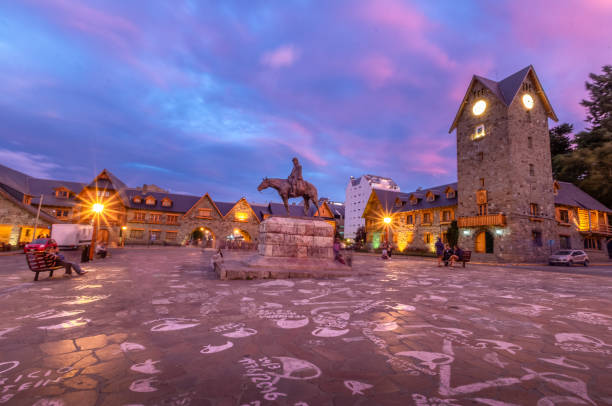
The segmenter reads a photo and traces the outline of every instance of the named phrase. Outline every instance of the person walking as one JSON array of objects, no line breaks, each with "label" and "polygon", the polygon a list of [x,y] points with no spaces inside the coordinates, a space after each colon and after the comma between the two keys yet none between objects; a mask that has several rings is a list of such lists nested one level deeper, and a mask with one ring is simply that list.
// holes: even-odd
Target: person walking
[{"label": "person walking", "polygon": [[444,245],[440,237],[439,236],[435,244],[436,255],[438,259],[438,267],[442,266],[442,261],[444,253],[444,249],[445,249]]}]

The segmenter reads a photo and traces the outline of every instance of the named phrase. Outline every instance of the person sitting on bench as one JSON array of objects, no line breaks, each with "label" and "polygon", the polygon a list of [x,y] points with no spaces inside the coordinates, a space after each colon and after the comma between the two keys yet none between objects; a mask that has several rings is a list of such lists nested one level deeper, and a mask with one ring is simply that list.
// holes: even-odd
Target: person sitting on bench
[{"label": "person sitting on bench", "polygon": [[84,275],[87,271],[82,270],[79,264],[67,261],[65,259],[64,255],[59,253],[59,248],[49,247],[45,253],[45,257],[51,257],[54,262],[54,265],[59,266],[65,266],[65,275],[71,275],[73,268],[78,275]]},{"label": "person sitting on bench", "polygon": [[99,256],[101,258],[105,258],[107,255],[107,248],[105,243],[103,242],[101,242],[96,245],[95,254]]}]

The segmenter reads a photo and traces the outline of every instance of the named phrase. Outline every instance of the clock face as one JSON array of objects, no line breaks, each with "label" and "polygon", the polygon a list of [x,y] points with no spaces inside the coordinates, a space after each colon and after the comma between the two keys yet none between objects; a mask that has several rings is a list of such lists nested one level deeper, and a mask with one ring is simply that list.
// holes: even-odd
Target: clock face
[{"label": "clock face", "polygon": [[522,98],[523,103],[526,109],[527,108],[529,110],[533,108],[534,105],[534,101],[531,95],[527,94],[525,94]]},{"label": "clock face", "polygon": [[486,109],[487,105],[485,101],[483,100],[479,100],[473,105],[473,109],[472,110],[474,115],[478,116],[482,114],[483,114]]}]

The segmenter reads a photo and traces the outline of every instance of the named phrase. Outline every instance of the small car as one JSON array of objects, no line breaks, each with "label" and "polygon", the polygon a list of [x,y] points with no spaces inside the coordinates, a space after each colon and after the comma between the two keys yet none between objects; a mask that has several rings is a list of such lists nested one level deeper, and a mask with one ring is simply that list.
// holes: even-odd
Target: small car
[{"label": "small car", "polygon": [[38,238],[29,243],[24,246],[24,253],[31,251],[44,251],[49,248],[57,248],[57,244],[55,240],[50,238]]},{"label": "small car", "polygon": [[590,261],[587,254],[581,250],[560,250],[550,256],[548,261],[549,265],[564,264],[567,266],[571,266],[574,264],[581,264],[587,267]]}]

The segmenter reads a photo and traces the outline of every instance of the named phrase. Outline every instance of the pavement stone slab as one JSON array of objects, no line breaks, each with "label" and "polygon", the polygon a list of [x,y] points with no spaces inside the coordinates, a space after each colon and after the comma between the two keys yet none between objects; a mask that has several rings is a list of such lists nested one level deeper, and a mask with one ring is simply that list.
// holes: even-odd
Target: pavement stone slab
[{"label": "pavement stone slab", "polygon": [[68,278],[58,276],[32,284],[23,255],[0,257],[0,307],[0,404],[17,405],[49,404],[84,405],[450,405],[612,404],[612,268],[555,268],[468,264],[466,268],[437,267],[434,259],[396,258],[385,262],[372,255],[353,256],[354,275],[329,279],[219,280],[210,266],[210,252],[190,248],[118,249],[111,258],[82,265],[89,271],[85,276]]}]

